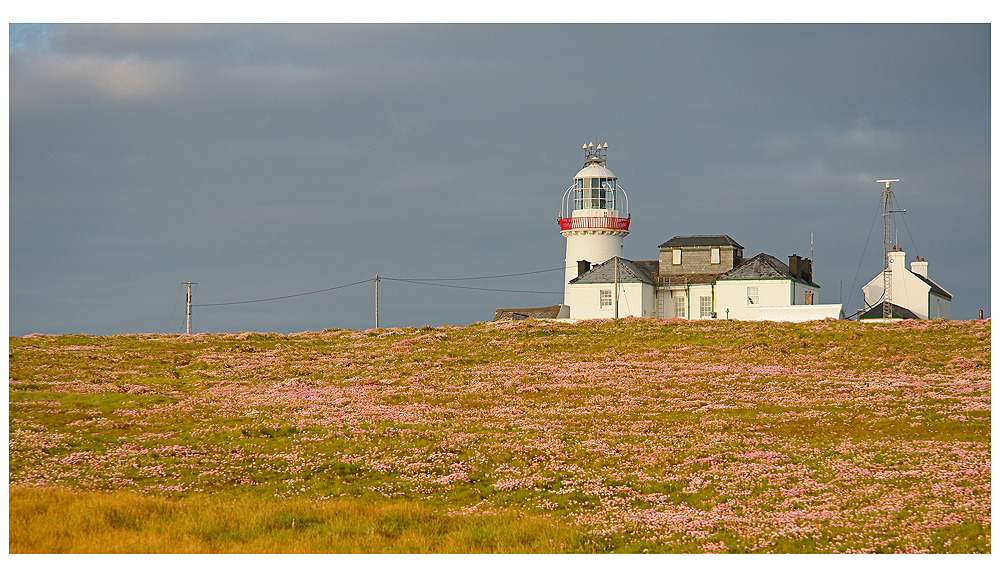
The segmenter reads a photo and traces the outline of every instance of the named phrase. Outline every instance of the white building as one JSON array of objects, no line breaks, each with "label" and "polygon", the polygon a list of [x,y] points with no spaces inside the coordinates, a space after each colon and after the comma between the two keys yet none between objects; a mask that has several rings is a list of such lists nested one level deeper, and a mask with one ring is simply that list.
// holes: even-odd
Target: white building
[{"label": "white building", "polygon": [[762,253],[750,259],[743,259],[743,247],[726,235],[677,236],[660,245],[658,261],[634,261],[623,258],[623,240],[630,224],[625,193],[614,174],[605,167],[607,144],[595,147],[591,144],[584,146],[585,164],[563,196],[563,210],[559,216],[561,232],[567,242],[565,266],[564,306],[570,319],[614,318],[630,316],[697,319],[720,318],[751,320],[806,320],[843,317],[842,305],[819,305],[818,286],[812,280],[812,261],[792,254],[787,265],[772,256]]},{"label": "white building", "polygon": [[[929,278],[927,261],[919,258],[911,262],[909,271],[905,266],[905,251],[897,248],[888,253],[889,266],[886,271],[891,276],[890,280],[891,294],[888,300],[891,306],[892,318],[917,319],[950,318],[952,295]],[[860,320],[878,320],[883,318],[884,287],[883,276],[881,273],[862,288],[867,311],[860,315]]]},{"label": "white building", "polygon": [[606,160],[607,144],[596,146],[591,143],[584,146],[585,166],[577,173],[571,186],[564,192],[559,220],[561,233],[566,239],[565,279],[566,289],[564,296],[565,303],[570,304],[569,282],[577,276],[577,262],[603,262],[614,257],[623,257],[623,238],[628,235],[630,219],[625,191],[618,185],[616,176],[603,165]]}]

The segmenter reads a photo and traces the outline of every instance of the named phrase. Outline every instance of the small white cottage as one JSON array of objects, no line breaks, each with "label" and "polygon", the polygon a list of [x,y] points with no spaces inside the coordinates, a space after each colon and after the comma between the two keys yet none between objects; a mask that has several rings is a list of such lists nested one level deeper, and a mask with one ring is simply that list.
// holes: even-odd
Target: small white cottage
[{"label": "small white cottage", "polygon": [[[950,318],[952,295],[929,278],[927,261],[919,258],[911,262],[909,271],[905,266],[906,252],[896,247],[888,256],[889,265],[885,272],[890,276],[890,296],[888,300],[891,306],[893,319],[919,319]],[[862,288],[867,309],[860,315],[860,320],[878,320],[883,318],[883,308],[882,304],[885,300],[884,275],[882,272]]]}]

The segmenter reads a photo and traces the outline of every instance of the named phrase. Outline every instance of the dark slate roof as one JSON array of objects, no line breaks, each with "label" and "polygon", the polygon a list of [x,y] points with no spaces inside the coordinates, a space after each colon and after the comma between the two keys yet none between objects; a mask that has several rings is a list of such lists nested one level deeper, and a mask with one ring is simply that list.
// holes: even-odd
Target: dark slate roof
[{"label": "dark slate roof", "polygon": [[745,248],[727,235],[697,235],[693,236],[676,236],[658,246],[661,247],[667,247],[702,246],[734,246],[742,249]]},{"label": "dark slate roof", "polygon": [[[908,309],[891,303],[891,318],[902,319],[920,319],[917,315]],[[883,316],[882,303],[881,302],[871,307],[858,318],[862,320],[873,319],[879,319],[884,318]]]},{"label": "dark slate roof", "polygon": [[[618,283],[631,283],[640,282],[650,284],[655,284],[646,271],[649,267],[648,263],[656,262],[658,267],[658,261],[639,261],[635,262],[619,257],[618,276]],[[570,281],[570,283],[613,283],[615,279],[615,257],[591,268],[592,269]]]},{"label": "dark slate roof", "polygon": [[497,309],[493,321],[504,320],[523,320],[527,318],[549,319],[556,318],[560,310],[560,305],[554,305],[549,307],[535,308],[507,309]]},{"label": "dark slate roof", "polygon": [[950,301],[952,299],[952,295],[946,291],[941,287],[929,279],[919,274],[914,272],[913,274],[924,282],[930,287],[930,291],[932,294],[936,294]]},{"label": "dark slate roof", "polygon": [[659,272],[659,267],[660,263],[659,260],[653,260],[651,261],[632,261],[633,264],[650,279],[655,280]]},{"label": "dark slate roof", "polygon": [[716,280],[748,280],[771,279],[789,279],[819,288],[817,284],[795,278],[790,272],[787,264],[772,256],[761,252],[756,256],[746,260],[732,269],[718,276]]}]

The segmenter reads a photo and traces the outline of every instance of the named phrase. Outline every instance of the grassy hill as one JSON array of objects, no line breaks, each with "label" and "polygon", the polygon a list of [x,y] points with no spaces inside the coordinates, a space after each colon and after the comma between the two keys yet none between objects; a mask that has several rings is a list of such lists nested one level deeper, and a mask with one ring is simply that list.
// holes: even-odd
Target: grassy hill
[{"label": "grassy hill", "polygon": [[878,324],[827,321],[801,324],[629,319],[565,324],[541,321],[293,334],[130,335],[103,337],[74,335],[10,338],[10,552],[916,552],[990,552],[990,321],[918,321]]}]

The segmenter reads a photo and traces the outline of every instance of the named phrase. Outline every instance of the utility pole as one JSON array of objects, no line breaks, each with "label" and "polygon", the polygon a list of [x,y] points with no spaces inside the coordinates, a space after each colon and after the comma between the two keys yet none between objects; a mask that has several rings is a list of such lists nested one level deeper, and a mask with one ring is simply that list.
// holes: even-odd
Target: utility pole
[{"label": "utility pole", "polygon": [[186,308],[186,334],[191,335],[192,306],[192,285],[197,285],[198,283],[191,282],[181,283],[182,284],[187,285]]},{"label": "utility pole", "polygon": [[380,328],[379,323],[379,296],[378,292],[379,288],[380,276],[377,274],[375,278],[375,327],[376,329]]},{"label": "utility pole", "polygon": [[617,319],[619,318],[618,304],[619,279],[618,262],[618,257],[615,255],[614,282],[614,318]]}]

